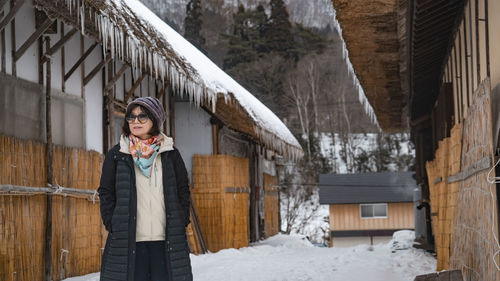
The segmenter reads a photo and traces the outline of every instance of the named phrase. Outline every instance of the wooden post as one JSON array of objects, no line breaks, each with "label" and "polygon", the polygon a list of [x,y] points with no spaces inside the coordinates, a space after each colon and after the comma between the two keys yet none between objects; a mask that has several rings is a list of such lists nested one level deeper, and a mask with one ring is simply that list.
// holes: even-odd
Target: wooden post
[{"label": "wooden post", "polygon": [[[53,178],[52,180],[53,174],[52,168],[53,152],[52,136],[51,127],[51,60],[49,59],[46,64],[46,112],[45,116],[46,120],[46,131],[47,137],[46,154],[47,176],[47,183],[52,185]],[[47,193],[46,216],[46,222],[45,245],[45,281],[51,281],[51,274],[52,262],[51,257],[52,235],[52,195]],[[46,43],[46,49],[48,50],[50,47],[50,37],[45,37]]]},{"label": "wooden post", "polygon": [[213,147],[213,155],[217,155],[218,153],[218,139],[217,128],[217,124],[212,124],[212,129]]},{"label": "wooden post", "polygon": [[[1,69],[2,73],[5,73],[6,71],[6,54],[5,50],[6,46],[5,39],[5,30],[2,29],[0,33],[0,39],[1,57]],[[4,18],[3,17],[4,13],[3,10],[0,14],[0,17]]]},{"label": "wooden post", "polygon": [[40,37],[38,40],[38,79],[39,81],[37,82],[41,85],[43,85],[44,81],[44,72],[43,65],[40,58],[42,57],[44,52],[43,47],[43,37]]},{"label": "wooden post", "polygon": [[[17,46],[16,48],[15,31],[15,19],[13,16],[11,23],[11,55],[12,61],[11,59],[12,72],[12,76],[16,77],[16,70],[15,53]],[[10,4],[11,10],[14,10],[15,6],[15,0],[11,0]]]},{"label": "wooden post", "polygon": [[175,144],[175,94],[172,90],[171,92],[170,99],[170,115],[171,113],[170,122],[171,136],[173,139]]},{"label": "wooden post", "polygon": [[469,58],[470,56],[468,48],[467,37],[467,24],[466,17],[464,14],[464,25],[463,32],[464,44],[465,62],[464,60],[465,65],[465,69],[466,93],[466,99],[467,109],[470,105],[469,94],[470,93],[469,74]]},{"label": "wooden post", "polygon": [[[61,46],[61,86],[62,92],[65,92],[65,82],[64,78],[65,70],[65,50],[64,46]],[[61,41],[64,37],[64,24],[65,23],[61,22],[60,27],[61,35],[60,33]]]},{"label": "wooden post", "polygon": [[469,100],[471,100],[471,105],[472,103],[472,95],[475,89],[474,88],[474,73],[473,69],[474,65],[474,56],[473,52],[474,48],[473,35],[472,37],[473,32],[473,28],[472,21],[473,23],[472,14],[472,1],[469,1],[468,5],[469,9],[468,8],[469,20],[469,34],[470,54],[470,64],[471,80],[470,78],[471,84],[471,91],[469,94]]},{"label": "wooden post", "polygon": [[476,58],[477,68],[477,85],[479,88],[480,82],[481,84],[480,64],[480,52],[479,33],[479,8],[478,1],[480,0],[475,0],[475,14],[476,34],[475,32],[476,38],[476,52],[477,60]]},{"label": "wooden post", "polygon": [[[84,58],[77,66],[77,68],[79,64],[81,67],[81,73],[80,77],[81,87],[81,98],[85,100],[85,86],[83,80],[84,82],[85,74],[85,65]],[[82,58],[87,57],[84,55],[88,52],[85,52],[84,41],[85,40],[83,35],[81,33],[80,36],[80,58]],[[72,73],[68,73],[64,75],[64,80],[67,80],[71,74]],[[94,42],[93,47],[97,46]],[[92,48],[90,52],[87,53],[91,54],[89,53],[94,49]],[[65,75],[69,74],[69,76]]]},{"label": "wooden post", "polygon": [[[105,85],[104,89],[104,93],[108,98],[103,100],[107,100],[108,102],[107,107],[108,105],[108,116],[109,124],[108,128],[109,134],[110,147],[114,145],[116,143],[115,136],[115,122],[114,111],[115,113],[114,104],[114,86],[109,87],[109,90]],[[114,74],[114,65],[113,61],[110,61],[107,66],[108,68],[107,75],[108,85],[112,82]]]},{"label": "wooden post", "polygon": [[489,24],[488,5],[488,0],[484,0],[484,13],[485,17],[484,21],[485,25],[485,44],[486,48],[485,52],[486,56],[486,76],[489,77],[490,77],[490,59],[489,32]]},{"label": "wooden post", "polygon": [[211,117],[210,122],[212,126],[212,131],[213,149],[213,155],[217,155],[218,153],[218,121],[215,117]]}]

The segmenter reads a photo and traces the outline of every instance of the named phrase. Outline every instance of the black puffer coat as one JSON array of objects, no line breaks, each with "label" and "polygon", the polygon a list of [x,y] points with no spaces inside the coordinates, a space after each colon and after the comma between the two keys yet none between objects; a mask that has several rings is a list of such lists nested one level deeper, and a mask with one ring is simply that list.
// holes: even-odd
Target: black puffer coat
[{"label": "black puffer coat", "polygon": [[[116,145],[107,153],[104,161],[99,189],[100,207],[103,222],[109,233],[107,239],[102,259],[100,281],[114,280],[133,281],[135,265],[136,228],[137,198],[135,172],[131,155],[120,152],[120,146]],[[186,168],[178,150],[172,150],[161,153],[163,180],[163,186],[166,215],[165,244],[167,281],[193,280],[185,229],[189,221],[190,197]]]}]

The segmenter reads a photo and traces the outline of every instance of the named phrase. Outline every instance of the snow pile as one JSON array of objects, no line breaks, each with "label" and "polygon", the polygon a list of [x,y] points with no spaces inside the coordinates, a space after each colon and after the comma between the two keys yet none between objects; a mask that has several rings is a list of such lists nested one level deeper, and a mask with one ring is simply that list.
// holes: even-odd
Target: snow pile
[{"label": "snow pile", "polygon": [[262,246],[267,245],[265,246],[280,247],[294,248],[307,247],[315,247],[311,243],[306,236],[298,234],[285,235],[283,234],[278,234],[263,241],[256,242],[251,246]]},{"label": "snow pile", "polygon": [[414,243],[415,237],[415,232],[413,231],[407,230],[403,230],[394,233],[393,238],[390,243],[392,243],[392,246],[394,250],[406,249],[411,248]]},{"label": "snow pile", "polygon": [[[191,257],[195,281],[232,281],[236,280],[245,281],[356,281],[413,281],[415,276],[435,271],[436,263],[435,258],[422,250],[410,248],[395,251],[392,246],[395,242],[402,245],[408,242],[414,234],[410,231],[396,232],[393,239],[390,243],[372,246],[364,245],[348,248],[321,248],[312,246],[302,235],[285,235],[279,234],[266,240],[256,243],[251,247],[237,249],[228,249],[213,253]],[[66,279],[66,281],[97,281],[99,275],[95,273],[89,275]]]}]

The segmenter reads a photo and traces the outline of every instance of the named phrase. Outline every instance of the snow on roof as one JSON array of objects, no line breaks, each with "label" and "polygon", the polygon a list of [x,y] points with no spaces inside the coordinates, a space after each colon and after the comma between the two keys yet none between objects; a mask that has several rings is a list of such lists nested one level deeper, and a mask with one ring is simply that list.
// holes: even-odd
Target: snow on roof
[{"label": "snow on roof", "polygon": [[[95,32],[102,43],[104,48],[111,51],[112,56],[118,56],[121,60],[129,62],[134,69],[145,69],[156,78],[168,81],[180,93],[186,92],[196,105],[206,104],[215,112],[217,97],[223,95],[225,102],[230,103],[233,99],[239,104],[252,121],[254,128],[254,135],[260,142],[281,154],[296,159],[303,155],[302,148],[290,131],[276,115],[249,92],[223,71],[195,47],[147,8],[137,0],[35,0],[35,4],[46,11],[51,16],[60,12],[61,7],[65,7],[73,18],[76,16],[79,28],[83,34]],[[94,25],[96,30],[91,30]]]}]

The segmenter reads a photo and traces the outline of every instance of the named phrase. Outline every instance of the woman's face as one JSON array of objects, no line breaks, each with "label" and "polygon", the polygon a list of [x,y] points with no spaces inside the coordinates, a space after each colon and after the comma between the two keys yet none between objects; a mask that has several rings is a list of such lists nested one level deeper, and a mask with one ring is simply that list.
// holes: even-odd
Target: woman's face
[{"label": "woman's face", "polygon": [[143,115],[144,115],[148,116],[142,111],[141,107],[137,106],[131,111],[131,117],[136,116],[136,118],[135,118],[128,123],[131,134],[132,134],[137,137],[144,140],[149,138],[150,137],[149,133],[153,125],[152,119],[146,118],[147,120],[143,123],[140,122],[140,120],[139,116],[143,117]]}]

